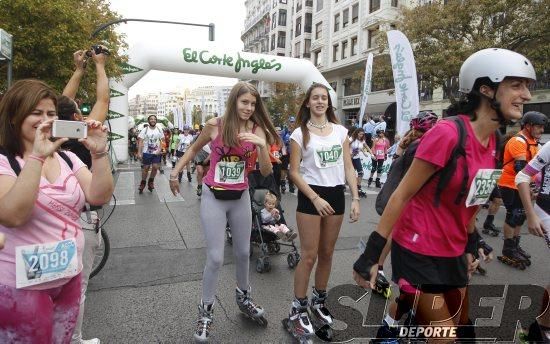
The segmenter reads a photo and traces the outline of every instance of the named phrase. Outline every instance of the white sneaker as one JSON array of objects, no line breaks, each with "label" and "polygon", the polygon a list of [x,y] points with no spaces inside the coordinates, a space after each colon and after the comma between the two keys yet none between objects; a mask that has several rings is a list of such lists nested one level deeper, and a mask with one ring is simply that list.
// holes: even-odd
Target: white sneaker
[{"label": "white sneaker", "polygon": [[82,340],[79,342],[82,344],[100,344],[100,340],[97,338],[92,338],[94,339]]}]

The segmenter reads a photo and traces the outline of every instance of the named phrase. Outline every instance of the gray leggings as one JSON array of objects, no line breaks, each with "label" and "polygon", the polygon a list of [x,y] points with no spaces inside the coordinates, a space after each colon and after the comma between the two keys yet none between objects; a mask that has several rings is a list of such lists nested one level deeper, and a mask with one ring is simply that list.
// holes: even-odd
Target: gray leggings
[{"label": "gray leggings", "polygon": [[223,264],[225,240],[225,233],[226,223],[228,222],[231,229],[233,247],[236,263],[236,274],[237,286],[242,290],[247,290],[249,286],[249,263],[250,241],[252,221],[252,216],[250,200],[250,196],[248,190],[244,191],[239,200],[220,200],[216,199],[210,189],[203,183],[203,191],[201,199],[201,220],[207,247],[207,257],[206,264],[203,275],[203,280],[202,301],[206,304],[212,304],[214,301],[219,271]]}]

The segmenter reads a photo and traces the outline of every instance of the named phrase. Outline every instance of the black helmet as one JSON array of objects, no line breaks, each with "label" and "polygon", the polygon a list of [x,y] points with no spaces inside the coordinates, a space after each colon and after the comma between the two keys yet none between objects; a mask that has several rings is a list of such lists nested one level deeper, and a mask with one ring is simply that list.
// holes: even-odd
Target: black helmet
[{"label": "black helmet", "polygon": [[540,112],[536,111],[530,111],[526,113],[525,113],[521,121],[521,125],[522,127],[528,124],[535,125],[546,125],[547,121],[547,116],[544,114]]}]

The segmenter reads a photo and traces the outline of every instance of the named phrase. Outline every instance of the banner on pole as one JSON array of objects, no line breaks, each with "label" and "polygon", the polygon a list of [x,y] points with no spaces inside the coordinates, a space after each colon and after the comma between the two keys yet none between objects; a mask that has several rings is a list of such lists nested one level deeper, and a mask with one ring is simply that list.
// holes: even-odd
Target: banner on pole
[{"label": "banner on pole", "polygon": [[394,81],[397,108],[396,119],[396,131],[402,136],[409,128],[409,123],[412,118],[416,117],[419,111],[419,101],[417,77],[413,52],[409,41],[403,33],[397,30],[387,31]]},{"label": "banner on pole", "polygon": [[364,83],[362,93],[360,109],[359,116],[359,127],[362,127],[364,115],[366,108],[368,100],[368,96],[371,92],[372,76],[373,54],[369,52],[367,59],[365,73]]}]

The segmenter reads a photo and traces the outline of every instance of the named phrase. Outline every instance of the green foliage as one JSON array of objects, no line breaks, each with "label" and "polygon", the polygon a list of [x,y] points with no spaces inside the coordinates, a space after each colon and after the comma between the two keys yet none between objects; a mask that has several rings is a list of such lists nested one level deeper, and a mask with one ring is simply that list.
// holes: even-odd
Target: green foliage
[{"label": "green foliage", "polygon": [[192,121],[193,125],[196,124],[202,124],[202,111],[200,107],[200,106],[195,105],[193,108],[192,113]]},{"label": "green foliage", "polygon": [[[108,47],[111,53],[106,67],[108,77],[116,77],[121,75],[121,71],[117,64],[126,59],[118,55],[119,49],[125,47],[122,36],[115,33],[111,27],[101,32],[98,37],[91,39],[90,34],[100,25],[120,18],[117,14],[109,9],[109,4],[107,0],[0,0],[0,28],[13,35],[13,79],[37,78],[50,83],[60,94],[74,70],[73,53],[79,49],[88,50],[92,45],[100,43]],[[95,74],[94,65],[91,60],[88,64],[86,75],[82,81],[78,96],[90,101],[95,92]],[[8,65],[3,61],[0,65],[0,94],[6,87],[5,77]]]},{"label": "green foliage", "polygon": [[286,83],[274,83],[274,92],[271,98],[267,99],[266,106],[271,118],[275,126],[282,126],[288,123],[288,118],[291,116],[297,116],[299,109],[304,97],[304,94],[296,84]]}]

